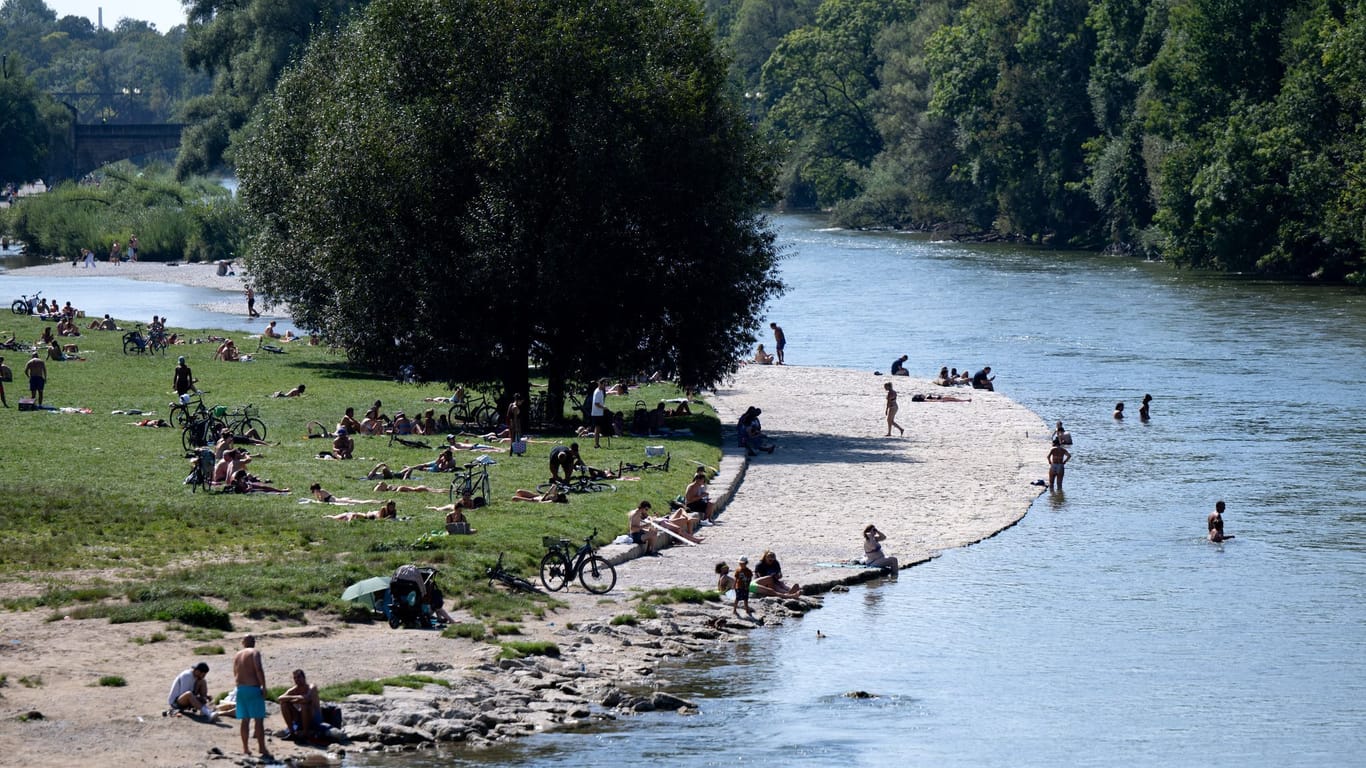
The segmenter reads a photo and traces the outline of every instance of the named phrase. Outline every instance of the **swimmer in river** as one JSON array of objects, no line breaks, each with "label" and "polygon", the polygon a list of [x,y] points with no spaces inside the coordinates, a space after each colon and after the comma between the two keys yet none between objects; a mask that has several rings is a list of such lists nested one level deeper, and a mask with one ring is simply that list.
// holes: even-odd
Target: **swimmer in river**
[{"label": "swimmer in river", "polygon": [[1207,518],[1208,536],[1209,541],[1216,543],[1235,538],[1234,534],[1224,534],[1224,522],[1222,515],[1225,510],[1225,502],[1221,500],[1216,502],[1215,509]]}]

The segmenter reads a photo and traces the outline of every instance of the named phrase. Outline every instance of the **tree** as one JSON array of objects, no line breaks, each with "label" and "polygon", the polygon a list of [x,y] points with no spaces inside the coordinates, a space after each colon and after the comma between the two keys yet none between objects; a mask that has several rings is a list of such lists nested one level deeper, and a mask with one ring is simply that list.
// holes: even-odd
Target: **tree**
[{"label": "tree", "polygon": [[188,66],[213,76],[212,94],[194,99],[184,109],[189,125],[182,138],[182,150],[176,164],[179,176],[211,171],[231,161],[232,145],[241,129],[249,121],[257,105],[269,96],[285,66],[302,52],[313,35],[337,28],[354,9],[365,6],[366,0],[187,0],[187,34],[183,53]]},{"label": "tree", "polygon": [[41,108],[42,97],[30,81],[13,70],[17,69],[17,62],[7,59],[4,72],[0,74],[0,187],[9,182],[26,182],[40,177],[44,167],[43,162],[49,151],[50,128],[44,123]]},{"label": "tree", "polygon": [[360,364],[387,371],[410,365],[425,379],[472,384],[501,383],[505,395],[527,391],[529,359],[537,360],[551,384],[552,408],[566,385],[609,373],[663,370],[692,385],[712,383],[734,368],[753,342],[763,305],[780,290],[774,237],[756,212],[771,194],[772,166],[726,83],[726,66],[694,2],[684,0],[379,0],[343,31],[312,43],[252,127],[255,139],[240,152],[241,195],[259,230],[247,261],[259,292],[289,305],[298,324],[336,338]]}]

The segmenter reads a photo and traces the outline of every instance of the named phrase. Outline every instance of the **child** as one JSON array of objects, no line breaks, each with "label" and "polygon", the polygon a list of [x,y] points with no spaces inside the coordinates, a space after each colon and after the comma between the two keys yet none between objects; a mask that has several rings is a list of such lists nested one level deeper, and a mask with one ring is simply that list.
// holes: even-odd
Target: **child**
[{"label": "child", "polygon": [[752,618],[753,612],[749,604],[750,585],[753,578],[753,574],[748,565],[748,558],[743,556],[739,560],[738,566],[734,574],[734,580],[735,598],[733,606],[733,615],[738,618],[738,608],[743,600],[748,615]]}]

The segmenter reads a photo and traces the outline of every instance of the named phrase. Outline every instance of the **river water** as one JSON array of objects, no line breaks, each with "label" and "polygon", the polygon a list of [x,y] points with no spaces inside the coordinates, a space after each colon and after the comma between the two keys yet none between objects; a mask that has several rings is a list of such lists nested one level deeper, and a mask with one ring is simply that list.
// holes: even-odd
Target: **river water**
[{"label": "river water", "polygon": [[[689,766],[769,765],[1128,766],[1359,766],[1366,743],[1366,391],[1366,295],[1356,290],[1270,284],[1238,277],[1183,274],[1167,266],[1089,253],[1044,253],[1016,246],[936,243],[922,236],[826,230],[820,218],[778,217],[790,292],[771,303],[770,316],[786,330],[788,362],[883,371],[904,352],[915,375],[931,376],[941,366],[995,369],[997,388],[1051,421],[1062,419],[1076,438],[1064,495],[1041,495],[1022,523],[994,538],[906,571],[898,581],[826,596],[825,608],[780,628],[757,631],[731,654],[668,673],[703,709],[697,717],[645,715],[597,732],[543,735],[488,754],[404,758],[402,765],[576,766],[652,762]],[[1204,541],[1204,519],[1217,499],[1227,500],[1227,545]],[[1144,392],[1154,395],[1151,423],[1138,422],[1137,407]],[[1110,417],[1116,401],[1125,401],[1131,417],[1120,423]],[[879,695],[868,701],[841,696],[855,689]]]},{"label": "river water", "polygon": [[[1358,766],[1366,749],[1366,295],[1357,290],[1277,285],[1237,277],[1186,274],[1162,265],[1088,253],[1039,252],[1018,246],[936,243],[922,236],[825,230],[822,219],[786,216],[777,218],[790,292],[774,301],[769,315],[787,331],[790,363],[884,370],[903,352],[916,376],[930,377],[942,365],[974,369],[991,364],[998,389],[1050,420],[1064,420],[1076,439],[1064,494],[1040,496],[1022,523],[978,545],[944,555],[893,582],[827,596],[823,610],[669,674],[679,691],[701,703],[702,714],[686,718],[649,714],[588,733],[546,734],[480,756],[457,752],[420,758],[358,758],[356,764],[576,766],[643,761],[685,765]],[[168,308],[173,322],[187,327],[236,327],[236,318],[193,315],[195,325],[176,321],[197,298],[141,296],[135,318]],[[1204,542],[1204,519],[1217,498],[1228,501],[1227,529],[1238,537],[1224,546]],[[1154,395],[1151,423],[1139,423],[1139,398]],[[1111,418],[1115,401],[1126,401],[1131,418]],[[868,690],[880,697],[853,701],[845,691]],[[902,407],[902,424],[914,421],[915,407]]]}]

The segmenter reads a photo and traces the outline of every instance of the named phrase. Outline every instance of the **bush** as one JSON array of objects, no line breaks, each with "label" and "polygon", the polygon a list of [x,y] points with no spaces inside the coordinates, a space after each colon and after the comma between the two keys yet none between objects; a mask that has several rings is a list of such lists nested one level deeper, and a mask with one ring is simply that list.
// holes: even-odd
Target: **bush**
[{"label": "bush", "polygon": [[499,644],[502,649],[499,655],[499,659],[517,659],[535,655],[542,655],[556,657],[560,656],[560,650],[555,643],[546,641],[513,641]]},{"label": "bush", "polygon": [[475,622],[453,624],[445,628],[442,632],[442,636],[448,638],[466,638],[477,641],[483,640],[486,635],[486,630],[483,624]]},{"label": "bush", "polygon": [[127,683],[124,677],[116,675],[107,675],[101,677],[98,682],[99,686],[110,687],[123,687],[127,685]]},{"label": "bush", "polygon": [[637,616],[630,614],[621,614],[616,616],[611,620],[610,624],[614,626],[630,625],[634,625],[638,624],[638,620]]}]

